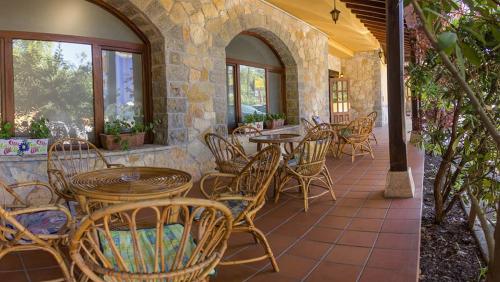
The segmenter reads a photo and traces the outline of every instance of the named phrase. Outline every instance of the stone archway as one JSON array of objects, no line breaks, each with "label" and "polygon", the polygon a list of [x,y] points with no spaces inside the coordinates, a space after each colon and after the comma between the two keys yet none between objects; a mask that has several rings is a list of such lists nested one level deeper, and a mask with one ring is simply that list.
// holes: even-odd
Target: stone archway
[{"label": "stone archway", "polygon": [[[100,6],[109,11],[119,18],[138,34],[138,36],[149,46],[148,54],[150,58],[147,64],[151,71],[150,76],[151,85],[149,85],[151,96],[151,104],[150,108],[152,112],[151,118],[155,120],[161,119],[163,126],[155,131],[155,143],[163,144],[167,144],[168,140],[168,122],[166,100],[166,67],[165,44],[164,36],[161,31],[162,26],[158,26],[150,20],[154,18],[158,19],[157,15],[163,11],[163,7],[156,1],[152,1],[149,7],[143,12],[129,0],[87,0]],[[166,18],[157,21],[167,24],[171,21]]]}]

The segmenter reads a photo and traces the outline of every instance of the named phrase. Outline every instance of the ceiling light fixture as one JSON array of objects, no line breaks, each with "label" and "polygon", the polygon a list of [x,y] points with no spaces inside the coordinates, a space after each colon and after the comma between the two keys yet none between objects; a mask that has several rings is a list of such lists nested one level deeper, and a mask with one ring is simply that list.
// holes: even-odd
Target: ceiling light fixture
[{"label": "ceiling light fixture", "polygon": [[330,13],[332,17],[332,19],[335,23],[336,24],[339,18],[340,13],[341,13],[336,7],[336,0],[334,0],[334,8]]}]

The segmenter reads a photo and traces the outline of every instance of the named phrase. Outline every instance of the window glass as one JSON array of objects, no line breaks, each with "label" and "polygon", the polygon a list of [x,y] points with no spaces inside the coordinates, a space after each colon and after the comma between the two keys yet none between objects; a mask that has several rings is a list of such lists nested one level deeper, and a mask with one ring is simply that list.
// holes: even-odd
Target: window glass
[{"label": "window glass", "polygon": [[253,67],[242,65],[240,65],[240,82],[241,104],[241,111],[243,119],[246,115],[253,114],[255,111],[259,114],[263,114],[267,112],[266,107],[266,90],[265,69]]},{"label": "window glass", "polygon": [[233,65],[227,65],[227,75],[226,79],[227,83],[227,117],[228,124],[231,128],[236,126],[236,119],[235,98],[235,94],[234,75],[235,69]]},{"label": "window glass", "polygon": [[282,87],[282,74],[274,72],[268,72],[269,86],[269,101],[270,105],[269,109],[271,114],[275,114],[282,113],[284,112],[282,108],[282,93],[281,95]]},{"label": "window glass", "polygon": [[117,119],[133,122],[143,123],[144,119],[143,104],[142,58],[140,54],[103,50],[102,55],[103,83],[104,113],[104,121],[111,121]]},{"label": "window glass", "polygon": [[53,138],[59,138],[65,136],[70,136],[93,140],[94,134],[93,86],[92,69],[92,53],[90,45],[69,43],[29,40],[13,40],[14,101],[15,105],[15,123],[17,136],[26,136],[29,124],[33,119],[43,117],[49,119],[49,125]]}]

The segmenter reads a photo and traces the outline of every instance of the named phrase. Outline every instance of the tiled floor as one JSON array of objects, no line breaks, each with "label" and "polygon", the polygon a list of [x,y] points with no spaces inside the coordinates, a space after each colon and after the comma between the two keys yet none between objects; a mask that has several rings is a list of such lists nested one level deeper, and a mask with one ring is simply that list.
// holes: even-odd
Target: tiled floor
[{"label": "tiled floor", "polygon": [[[303,210],[302,200],[283,197],[277,204],[268,203],[258,215],[256,226],[265,232],[278,261],[280,272],[275,274],[267,260],[251,264],[219,267],[215,281],[396,281],[415,281],[417,277],[420,239],[420,221],[424,155],[412,146],[408,146],[409,163],[412,169],[416,187],[416,196],[412,199],[384,199],[383,194],[384,185],[389,163],[386,127],[376,131],[379,145],[375,145],[375,161],[368,157],[358,158],[353,164],[347,156],[340,160],[328,159],[328,166],[335,183],[336,202],[326,195],[313,201],[307,214]],[[37,252],[26,252],[19,254],[12,254],[0,261],[0,281],[38,281],[58,277],[59,271],[50,256]],[[234,234],[230,240],[230,245],[225,258],[239,259],[263,254],[262,249],[254,243],[251,236],[244,234]]]}]

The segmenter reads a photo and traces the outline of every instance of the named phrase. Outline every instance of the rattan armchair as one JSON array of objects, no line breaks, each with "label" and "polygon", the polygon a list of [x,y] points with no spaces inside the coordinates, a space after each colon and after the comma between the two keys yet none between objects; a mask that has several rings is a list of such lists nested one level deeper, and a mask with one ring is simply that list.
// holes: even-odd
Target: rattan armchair
[{"label": "rattan armchair", "polygon": [[0,206],[0,260],[9,253],[14,252],[34,250],[40,250],[50,253],[54,258],[61,269],[63,276],[62,281],[72,281],[67,261],[63,253],[60,248],[61,244],[67,243],[69,229],[73,222],[70,212],[65,207],[55,204],[57,196],[49,184],[38,182],[30,182],[8,185],[0,181],[0,185],[1,197],[3,202]]},{"label": "rattan armchair", "polygon": [[249,160],[245,154],[236,146],[223,137],[219,135],[213,133],[209,133],[205,135],[205,140],[206,144],[214,156],[215,157],[216,169],[220,172],[225,173],[229,173],[238,174],[248,162]]},{"label": "rattan armchair", "polygon": [[368,120],[369,119],[372,120],[372,126],[369,139],[371,142],[371,140],[375,141],[376,144],[378,144],[378,142],[375,135],[373,131],[373,128],[375,124],[376,120],[378,116],[378,113],[375,111],[372,112],[367,115]]},{"label": "rattan armchair", "polygon": [[[330,193],[333,200],[337,200],[333,190],[333,182],[325,163],[327,153],[336,134],[325,126],[320,125],[309,132],[290,155],[285,158],[281,170],[281,174],[280,183],[275,198],[275,202],[278,202],[281,193],[286,193],[293,197],[300,197],[289,191],[300,188],[304,204],[304,208],[307,213],[309,206],[309,200]],[[311,185],[325,189],[322,193],[310,196],[310,191]],[[290,186],[284,187],[294,178],[299,184],[294,186]],[[317,184],[318,181],[321,185]]]},{"label": "rattan armchair", "polygon": [[[342,154],[350,155],[353,163],[356,156],[361,156],[369,154],[373,160],[374,158],[373,150],[369,141],[370,134],[373,128],[373,120],[365,117],[352,121],[339,136],[340,140],[340,147],[339,152]],[[349,146],[351,148],[350,152],[344,152],[345,146]]]},{"label": "rattan armchair", "polygon": [[105,168],[120,167],[124,165],[118,164],[112,164],[108,162],[104,156],[96,146],[86,140],[73,138],[64,138],[57,141],[51,145],[48,152],[47,169],[50,184],[55,188],[55,192],[62,198],[67,201],[75,201],[75,198],[70,188],[70,181],[71,177],[79,173]]},{"label": "rattan armchair", "polygon": [[[252,126],[248,125],[242,125],[233,130],[232,134],[231,135],[231,140],[233,144],[234,145],[244,154],[248,157],[251,156],[244,148],[243,143],[242,145],[241,139],[244,138],[248,139],[250,137],[258,136],[262,136],[262,131]],[[261,150],[258,143],[257,147],[258,145],[257,151]]]},{"label": "rattan armchair", "polygon": [[232,226],[232,217],[229,209],[220,203],[210,200],[187,198],[166,199],[134,202],[115,205],[96,211],[84,219],[71,237],[70,246],[70,254],[73,261],[83,274],[78,280],[107,281],[202,281],[214,272],[227,247],[227,242]]},{"label": "rattan armchair", "polygon": [[224,265],[229,265],[249,263],[267,259],[270,259],[274,270],[278,272],[279,268],[270,246],[263,232],[255,226],[254,221],[257,212],[264,206],[266,193],[272,179],[278,168],[281,150],[277,145],[270,145],[256,154],[238,175],[222,173],[211,175],[215,177],[223,177],[229,179],[229,184],[224,186],[207,185],[207,178],[201,179],[200,186],[201,191],[206,198],[219,201],[230,207],[233,217],[233,232],[244,232],[252,234],[257,242],[263,246],[266,255],[258,257],[239,260],[225,261],[220,263]]},{"label": "rattan armchair", "polygon": [[306,133],[310,131],[311,129],[315,127],[315,125],[306,119],[305,118],[301,118],[301,122],[303,125],[304,129]]}]

